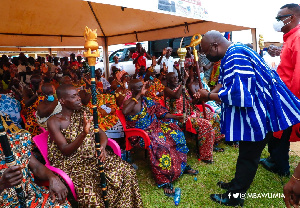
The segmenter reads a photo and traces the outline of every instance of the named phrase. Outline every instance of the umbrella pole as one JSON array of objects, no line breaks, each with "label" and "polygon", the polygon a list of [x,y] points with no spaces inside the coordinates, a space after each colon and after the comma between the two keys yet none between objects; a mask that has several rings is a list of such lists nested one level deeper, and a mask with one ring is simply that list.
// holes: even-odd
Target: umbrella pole
[{"label": "umbrella pole", "polygon": [[182,47],[178,48],[177,52],[180,58],[180,65],[181,73],[180,71],[181,75],[182,83],[183,87],[182,88],[183,104],[183,129],[185,129],[186,115],[186,111],[185,106],[186,108],[185,104],[186,106],[185,99],[185,81],[184,77],[185,73],[184,65],[186,53],[186,48],[180,48]]}]

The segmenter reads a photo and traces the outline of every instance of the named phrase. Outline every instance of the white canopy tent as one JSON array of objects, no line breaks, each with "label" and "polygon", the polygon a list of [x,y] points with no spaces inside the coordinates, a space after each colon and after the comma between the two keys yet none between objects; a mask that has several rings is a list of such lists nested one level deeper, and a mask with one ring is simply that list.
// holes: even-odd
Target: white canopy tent
[{"label": "white canopy tent", "polygon": [[[125,1],[117,0],[93,0],[98,3],[79,0],[54,0],[50,1],[40,0],[13,0],[5,1],[1,0],[0,17],[2,20],[0,23],[0,46],[5,47],[5,50],[9,50],[13,45],[21,48],[25,46],[79,46],[84,44],[83,34],[85,25],[92,29],[97,29],[99,45],[103,46],[105,61],[108,59],[107,50],[108,45],[132,42],[153,40],[191,36],[197,33],[203,34],[208,31],[214,29],[221,32],[251,29],[250,27],[227,24],[209,21],[207,12],[201,4],[201,0],[187,1],[172,0],[170,5],[168,0],[157,0],[149,1],[129,0]],[[170,8],[174,10],[166,11]]]}]

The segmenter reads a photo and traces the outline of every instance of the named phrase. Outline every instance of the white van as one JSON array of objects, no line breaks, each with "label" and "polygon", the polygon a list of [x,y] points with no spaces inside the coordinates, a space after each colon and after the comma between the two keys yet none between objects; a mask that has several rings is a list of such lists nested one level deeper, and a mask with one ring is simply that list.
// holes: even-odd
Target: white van
[{"label": "white van", "polygon": [[[130,51],[131,51],[134,53],[136,49],[135,45],[134,47],[132,46],[133,47],[128,47],[120,49],[119,49],[115,51],[109,55],[109,70],[111,70],[111,65],[114,63],[113,58],[114,56],[118,56],[119,58],[119,64],[123,66],[124,70],[130,74],[134,74],[135,72],[135,64],[134,66],[133,61],[130,57],[129,59]],[[104,69],[104,63],[102,62],[100,62],[96,64],[96,69],[99,68]],[[148,67],[150,67],[152,63],[152,60],[147,60],[146,65]],[[160,66],[158,65],[156,65],[155,69],[158,74],[160,71]],[[110,72],[111,74],[111,71]]]}]

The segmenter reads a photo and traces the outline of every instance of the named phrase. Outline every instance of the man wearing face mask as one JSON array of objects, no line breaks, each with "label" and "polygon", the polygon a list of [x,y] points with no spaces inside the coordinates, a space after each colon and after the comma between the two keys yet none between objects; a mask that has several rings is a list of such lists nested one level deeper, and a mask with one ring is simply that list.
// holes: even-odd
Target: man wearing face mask
[{"label": "man wearing face mask", "polygon": [[250,48],[240,43],[233,44],[224,38],[220,32],[216,31],[209,31],[203,37],[201,41],[201,46],[204,53],[209,60],[214,61],[221,60],[219,83],[216,88],[209,93],[204,89],[198,91],[195,96],[204,101],[211,100],[222,101],[221,133],[225,134],[226,141],[239,141],[239,153],[236,165],[236,170],[234,178],[228,183],[220,181],[216,184],[220,187],[228,191],[223,194],[213,194],[209,197],[218,203],[230,206],[242,206],[248,190],[255,176],[258,166],[261,153],[274,132],[287,129],[290,126],[300,123],[300,102],[286,86],[275,71],[269,68],[261,56]]},{"label": "man wearing face mask", "polygon": [[[280,8],[276,18],[277,21],[274,25],[274,29],[279,32],[283,32],[284,33],[283,37],[284,43],[281,53],[281,61],[277,69],[277,73],[288,88],[297,98],[300,98],[300,24],[299,26],[300,18],[300,6],[297,4],[286,4]],[[266,169],[276,173],[282,176],[290,176],[289,156],[290,138],[292,133],[293,128],[291,124],[290,127],[283,131],[282,135],[275,136],[280,138],[279,139],[274,137],[269,141],[268,146],[268,150],[270,154],[270,157],[261,160],[261,162]]]}]

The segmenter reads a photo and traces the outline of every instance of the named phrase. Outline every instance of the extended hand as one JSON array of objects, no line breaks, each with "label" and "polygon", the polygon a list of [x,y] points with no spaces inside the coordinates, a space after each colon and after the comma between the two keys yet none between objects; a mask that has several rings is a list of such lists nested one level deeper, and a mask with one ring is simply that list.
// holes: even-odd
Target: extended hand
[{"label": "extended hand", "polygon": [[12,166],[8,168],[4,171],[4,172],[1,178],[0,179],[0,191],[5,189],[14,187],[15,186],[20,184],[23,178],[23,175],[21,171],[22,167],[20,166]]},{"label": "extended hand", "polygon": [[102,162],[104,162],[106,158],[107,154],[105,149],[101,144],[100,148],[100,152],[101,152],[100,156],[98,156],[98,159]]},{"label": "extended hand", "polygon": [[299,207],[300,188],[300,182],[293,178],[291,178],[288,183],[284,186],[283,191],[285,198],[284,196],[284,201],[286,205],[287,208],[288,208],[292,207],[289,205],[292,205],[294,207]]},{"label": "extended hand", "polygon": [[155,56],[152,56],[152,66],[156,66],[157,63],[156,58]]},{"label": "extended hand", "polygon": [[53,203],[56,199],[56,196],[60,204],[65,202],[67,196],[68,190],[64,184],[62,183],[58,177],[51,177],[49,181],[49,187],[50,197]]},{"label": "extended hand", "polygon": [[141,91],[141,95],[146,95],[144,94],[148,91],[147,90],[146,86],[148,85],[148,81],[147,81],[145,82],[144,83]]},{"label": "extended hand", "polygon": [[91,122],[93,119],[92,115],[88,120],[87,117],[86,112],[84,112],[83,125],[83,130],[85,134],[88,134],[90,131]]},{"label": "extended hand", "polygon": [[196,99],[200,99],[202,101],[206,101],[207,100],[208,90],[204,89],[200,89],[193,95]]}]

